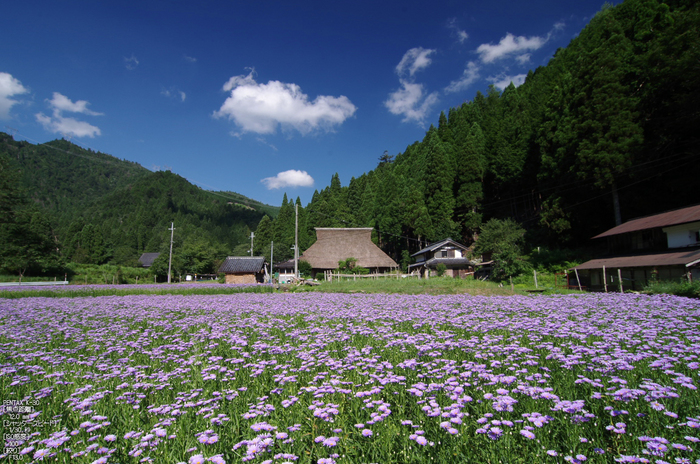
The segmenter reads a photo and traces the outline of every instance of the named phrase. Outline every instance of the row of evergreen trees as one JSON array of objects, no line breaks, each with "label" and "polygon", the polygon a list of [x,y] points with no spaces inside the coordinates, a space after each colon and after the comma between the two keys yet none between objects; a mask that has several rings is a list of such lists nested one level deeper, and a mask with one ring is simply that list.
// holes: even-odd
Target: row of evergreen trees
[{"label": "row of evergreen trees", "polygon": [[[547,66],[531,71],[521,86],[510,85],[501,93],[492,86],[485,95],[478,91],[472,101],[441,114],[437,127],[431,126],[424,138],[394,157],[385,152],[375,169],[342,186],[337,173],[325,189],[315,192],[310,204],[300,210],[300,249],[306,249],[315,239],[313,227],[373,226],[377,243],[398,262],[407,263],[410,255],[427,243],[451,237],[469,245],[477,239],[483,223],[489,218],[512,218],[527,227],[530,244],[553,247],[579,247],[599,232],[631,218],[700,202],[697,181],[700,177],[700,158],[697,129],[700,125],[700,4],[687,0],[628,0],[615,7],[605,7],[567,48],[558,50]],[[275,261],[293,256],[294,203],[285,197],[277,219],[264,218],[258,226],[256,250],[269,256],[269,242],[275,241]]]}]

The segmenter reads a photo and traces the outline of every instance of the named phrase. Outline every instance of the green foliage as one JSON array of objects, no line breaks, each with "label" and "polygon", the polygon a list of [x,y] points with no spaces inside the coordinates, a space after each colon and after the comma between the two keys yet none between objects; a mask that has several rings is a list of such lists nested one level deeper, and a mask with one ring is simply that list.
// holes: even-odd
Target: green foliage
[{"label": "green foliage", "polygon": [[101,265],[89,264],[81,264],[73,262],[66,265],[66,270],[68,281],[72,284],[149,284],[153,284],[154,280],[152,270],[141,267],[134,267],[105,264]]},{"label": "green foliage", "polygon": [[349,257],[344,260],[340,260],[338,264],[338,270],[340,273],[351,274],[365,275],[369,274],[369,269],[362,267],[357,265],[357,258]]},{"label": "green foliage", "polygon": [[497,219],[491,219],[482,227],[480,235],[474,246],[474,252],[481,254],[491,254],[493,262],[493,277],[498,280],[517,275],[524,271],[529,267],[523,256],[523,251],[525,230],[517,223],[510,219],[501,220]]},{"label": "green foliage", "polygon": [[299,273],[301,277],[307,278],[311,277],[312,271],[313,268],[309,262],[304,260],[299,260],[297,265]]},{"label": "green foliage", "polygon": [[0,270],[18,275],[21,279],[25,275],[35,274],[60,273],[63,266],[63,262],[59,253],[59,243],[48,219],[38,208],[29,202],[20,184],[19,176],[7,157],[0,153],[0,211],[2,215],[0,223]]},{"label": "green foliage", "polygon": [[652,282],[644,288],[644,293],[657,294],[668,294],[692,298],[700,298],[700,282],[692,282],[684,281],[680,282],[670,281],[661,281],[659,282]]},{"label": "green foliage", "polygon": [[440,263],[436,266],[436,270],[438,277],[442,277],[445,273],[447,269],[447,267],[444,263]]}]

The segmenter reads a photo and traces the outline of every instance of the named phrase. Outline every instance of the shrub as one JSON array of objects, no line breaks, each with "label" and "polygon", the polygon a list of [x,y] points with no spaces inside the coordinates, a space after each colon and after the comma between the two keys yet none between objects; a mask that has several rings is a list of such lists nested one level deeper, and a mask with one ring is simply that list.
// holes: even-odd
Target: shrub
[{"label": "shrub", "polygon": [[657,294],[668,294],[693,298],[700,298],[700,282],[690,282],[686,281],[682,282],[666,281],[661,281],[659,282],[652,282],[644,288],[644,293]]},{"label": "shrub", "polygon": [[447,266],[443,263],[439,263],[436,267],[437,275],[440,277],[442,277],[445,273],[447,269]]}]

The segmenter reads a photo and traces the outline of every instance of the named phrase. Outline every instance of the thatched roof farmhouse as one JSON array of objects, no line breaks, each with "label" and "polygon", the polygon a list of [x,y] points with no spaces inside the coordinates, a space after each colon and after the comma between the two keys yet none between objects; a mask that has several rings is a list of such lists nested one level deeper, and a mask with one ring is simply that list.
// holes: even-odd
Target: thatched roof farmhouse
[{"label": "thatched roof farmhouse", "polygon": [[312,266],[314,274],[328,270],[337,269],[339,261],[349,258],[357,258],[357,266],[368,268],[373,273],[389,271],[398,268],[398,264],[371,241],[372,228],[315,228],[318,240],[298,259],[306,261]]}]

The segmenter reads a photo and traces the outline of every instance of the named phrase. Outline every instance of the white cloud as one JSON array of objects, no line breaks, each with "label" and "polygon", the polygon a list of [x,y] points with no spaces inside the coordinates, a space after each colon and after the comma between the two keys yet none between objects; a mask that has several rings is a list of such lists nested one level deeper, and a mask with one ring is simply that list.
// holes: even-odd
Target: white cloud
[{"label": "white cloud", "polygon": [[47,116],[41,113],[35,115],[37,121],[43,125],[46,130],[55,133],[59,133],[65,136],[88,137],[93,137],[101,135],[100,129],[86,122],[63,116],[63,112],[67,112],[98,116],[103,114],[88,109],[89,102],[84,100],[72,101],[67,97],[55,91],[51,100],[47,100],[53,111],[51,116]]},{"label": "white cloud", "polygon": [[73,102],[65,96],[57,92],[53,92],[53,97],[49,102],[55,113],[64,111],[69,112],[81,113],[94,116],[102,115],[102,113],[98,113],[90,110],[87,108],[88,102],[84,100],[80,100]]},{"label": "white cloud", "polygon": [[392,114],[404,116],[403,122],[412,122],[423,123],[430,110],[438,102],[438,93],[435,92],[425,95],[422,84],[419,84],[401,80],[402,87],[389,95],[389,99],[383,103]]},{"label": "white cloud", "polygon": [[470,60],[461,77],[457,80],[451,82],[445,89],[446,92],[451,93],[458,92],[463,90],[467,88],[481,76],[479,74],[480,68],[478,64]]},{"label": "white cloud", "polygon": [[244,132],[253,132],[261,134],[275,133],[279,125],[284,128],[294,128],[303,135],[318,129],[331,130],[333,126],[340,124],[353,115],[357,109],[347,97],[318,96],[312,102],[297,84],[269,81],[266,85],[255,82],[252,69],[249,75],[231,77],[222,88],[231,94],[218,111],[214,112],[214,117],[226,117],[231,120]]},{"label": "white cloud", "polygon": [[453,31],[459,43],[462,44],[467,40],[469,36],[466,31],[459,29],[456,18],[453,18],[448,21],[447,27]]},{"label": "white cloud", "polygon": [[184,55],[184,59],[189,62],[191,63],[195,63],[197,62],[197,58]]},{"label": "white cloud", "polygon": [[508,76],[501,74],[501,75],[490,77],[489,81],[493,83],[493,85],[502,91],[509,86],[511,82],[517,87],[524,83],[524,82],[528,74],[520,74],[512,76]]},{"label": "white cloud", "polygon": [[404,76],[407,70],[411,77],[418,71],[425,68],[431,64],[432,61],[429,56],[436,51],[432,49],[424,49],[420,47],[409,49],[405,54],[400,62],[396,67],[396,71],[399,76]]},{"label": "white cloud", "polygon": [[422,125],[431,108],[438,102],[438,92],[433,92],[427,95],[422,84],[415,83],[413,77],[416,72],[425,68],[431,64],[430,56],[435,50],[418,47],[409,50],[405,53],[395,70],[399,77],[401,88],[389,94],[389,98],[383,104],[392,114],[404,116],[403,122],[416,122]]},{"label": "white cloud", "polygon": [[161,91],[161,95],[163,95],[169,98],[173,98],[178,99],[183,103],[186,99],[186,93],[173,87],[169,88],[171,89],[164,89]]},{"label": "white cloud", "polygon": [[12,99],[12,96],[24,94],[29,92],[21,83],[20,81],[8,73],[0,72],[0,119],[9,119],[11,107],[17,103],[17,101]]},{"label": "white cloud", "polygon": [[88,137],[94,138],[93,137],[101,135],[101,132],[99,128],[83,121],[79,121],[73,118],[60,116],[49,117],[41,113],[35,115],[37,121],[41,123],[45,129],[51,132],[61,134],[65,136]]},{"label": "white cloud", "polygon": [[528,50],[536,50],[542,47],[547,41],[549,37],[544,38],[535,36],[533,37],[515,36],[509,33],[503,37],[497,45],[487,44],[483,44],[478,47],[477,51],[481,56],[481,60],[485,63],[490,63],[508,56],[512,54]]},{"label": "white cloud", "polygon": [[308,187],[313,186],[314,180],[306,171],[292,170],[281,172],[274,177],[263,178],[260,182],[264,183],[269,190],[287,187]]},{"label": "white cloud", "polygon": [[523,54],[516,57],[517,62],[524,65],[525,64],[530,61],[531,55],[532,54],[526,53],[528,54]]},{"label": "white cloud", "polygon": [[132,54],[130,58],[124,57],[124,59],[125,67],[129,70],[134,70],[139,64],[139,60]]}]

